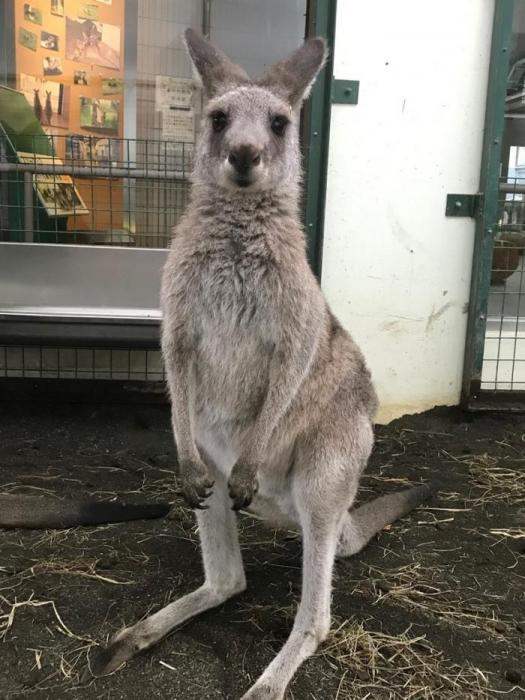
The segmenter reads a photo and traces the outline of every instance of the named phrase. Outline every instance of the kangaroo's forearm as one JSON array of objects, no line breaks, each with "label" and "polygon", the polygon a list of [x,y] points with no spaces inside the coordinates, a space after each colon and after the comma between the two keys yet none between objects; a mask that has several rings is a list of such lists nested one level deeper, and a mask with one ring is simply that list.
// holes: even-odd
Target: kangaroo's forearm
[{"label": "kangaroo's forearm", "polygon": [[187,354],[181,353],[169,370],[169,380],[172,408],[172,422],[178,454],[178,472],[181,491],[187,503],[193,508],[206,508],[203,504],[210,494],[210,490],[213,484],[209,477],[207,467],[200,458],[192,433],[190,415],[190,406],[189,377],[190,363]]},{"label": "kangaroo's forearm", "polygon": [[168,379],[172,409],[172,421],[176,442],[179,462],[183,462],[190,461],[196,458],[197,454],[191,430],[191,425],[189,405],[189,382],[188,378],[189,370],[189,363],[183,355],[177,357],[175,363],[171,366]]},{"label": "kangaroo's forearm", "polygon": [[294,328],[288,329],[275,351],[270,366],[268,391],[260,413],[246,440],[245,447],[232,469],[228,484],[234,510],[239,510],[248,506],[251,502],[258,488],[257,474],[267,455],[269,444],[274,437],[274,432],[278,430],[280,422],[290,408],[302,383],[308,375],[309,369],[314,359],[320,336],[318,332],[313,332],[297,322]]},{"label": "kangaroo's forearm", "polygon": [[307,331],[299,334],[291,340],[286,340],[283,344],[274,354],[270,367],[268,392],[258,417],[253,427],[247,447],[246,461],[256,467],[267,451],[267,447],[276,428],[289,409],[312,364],[319,341],[319,333]]}]

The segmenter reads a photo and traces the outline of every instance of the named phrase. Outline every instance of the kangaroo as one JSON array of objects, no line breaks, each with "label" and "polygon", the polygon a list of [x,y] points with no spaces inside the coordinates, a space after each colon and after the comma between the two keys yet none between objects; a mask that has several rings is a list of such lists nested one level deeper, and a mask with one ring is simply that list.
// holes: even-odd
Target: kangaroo
[{"label": "kangaroo", "polygon": [[46,96],[45,107],[44,109],[47,122],[48,125],[51,125],[51,120],[53,115],[53,111],[51,99],[51,91],[46,91]]},{"label": "kangaroo", "polygon": [[40,123],[42,119],[42,114],[43,110],[39,94],[39,89],[34,89],[33,109],[36,118]]},{"label": "kangaroo", "polygon": [[323,39],[309,39],[288,58],[271,66],[256,82],[197,32],[187,29],[184,35],[190,55],[202,81],[206,103],[196,151],[190,205],[176,229],[162,279],[161,301],[163,313],[162,348],[172,406],[172,424],[178,451],[180,483],[187,502],[196,510],[205,578],[201,587],[115,635],[108,646],[89,659],[88,673],[96,676],[109,673],[195,615],[220,604],[246,588],[234,512],[246,508],[273,526],[298,527],[303,539],[303,576],[301,597],[291,633],[280,652],[242,698],[246,700],[281,700],[295,671],[329,634],[332,572],[335,558],[356,554],[384,526],[412,510],[432,493],[427,485],[381,497],[352,511],[359,480],[371,452],[377,399],[362,353],[331,311],[308,264],[299,209],[301,172],[299,142],[299,107],[327,58]]}]

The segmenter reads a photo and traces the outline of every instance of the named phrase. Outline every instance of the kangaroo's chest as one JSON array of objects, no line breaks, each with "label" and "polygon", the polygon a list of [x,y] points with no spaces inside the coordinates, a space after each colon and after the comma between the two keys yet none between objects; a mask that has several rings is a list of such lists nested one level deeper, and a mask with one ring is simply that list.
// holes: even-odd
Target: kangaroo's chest
[{"label": "kangaroo's chest", "polygon": [[274,331],[280,300],[279,290],[280,286],[276,265],[263,244],[256,241],[246,245],[232,237],[221,242],[215,247],[209,246],[196,252],[188,267],[187,293],[195,310],[193,320],[198,337],[205,338],[208,334],[221,335],[233,342],[239,337],[269,338]]},{"label": "kangaroo's chest", "polygon": [[247,244],[232,238],[224,241],[215,249],[207,247],[204,254],[196,255],[194,262],[195,279],[200,288],[200,297],[205,307],[204,312],[208,308],[213,312],[220,311],[224,314],[228,312],[238,321],[247,321],[247,317],[266,312],[270,301],[272,288],[277,284],[276,265],[263,242],[253,241]]},{"label": "kangaroo's chest", "polygon": [[250,423],[259,411],[267,391],[270,364],[280,324],[278,282],[271,259],[252,251],[238,250],[234,244],[196,259],[189,291],[193,298],[192,329],[195,350],[193,363],[196,409],[208,412],[213,420],[232,420],[244,425]]}]

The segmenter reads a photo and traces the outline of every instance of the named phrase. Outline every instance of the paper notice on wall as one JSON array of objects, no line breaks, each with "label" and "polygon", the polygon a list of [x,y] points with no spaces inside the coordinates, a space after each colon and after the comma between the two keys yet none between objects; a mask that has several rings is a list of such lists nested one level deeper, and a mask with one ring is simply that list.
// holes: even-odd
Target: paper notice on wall
[{"label": "paper notice on wall", "polygon": [[155,110],[162,111],[169,108],[188,109],[192,108],[192,100],[194,88],[193,80],[189,79],[176,78],[168,76],[156,76],[155,85]]},{"label": "paper notice on wall", "polygon": [[163,108],[161,116],[162,122],[162,139],[186,143],[193,143],[195,135],[194,120],[194,113],[192,109],[181,109],[170,107],[172,108]]}]

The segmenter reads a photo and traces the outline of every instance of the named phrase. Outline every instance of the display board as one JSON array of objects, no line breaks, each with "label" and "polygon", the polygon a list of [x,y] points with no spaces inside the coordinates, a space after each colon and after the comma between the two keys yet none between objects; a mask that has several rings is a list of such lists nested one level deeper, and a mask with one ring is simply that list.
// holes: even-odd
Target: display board
[{"label": "display board", "polygon": [[[125,0],[94,0],[87,2],[75,0],[38,0],[32,3],[15,0],[16,88],[23,93],[43,130],[54,138],[55,154],[66,162],[71,159],[102,165],[122,159],[120,139],[123,135],[124,95],[124,38]],[[86,206],[79,211],[89,211],[89,216],[77,214],[67,223],[70,228],[92,230],[116,229],[122,226],[122,188],[112,188],[111,203],[107,199],[107,190],[102,181],[76,179],[75,183]]]}]

